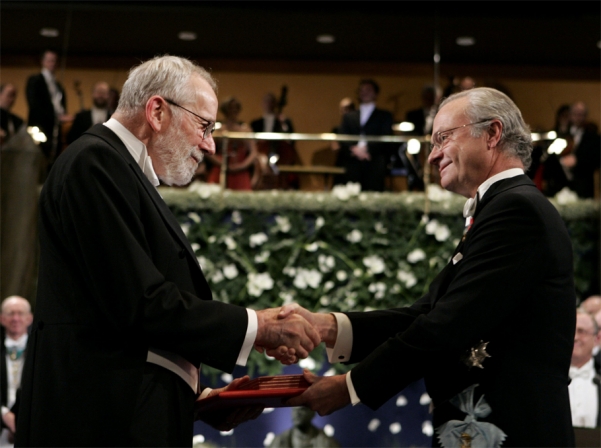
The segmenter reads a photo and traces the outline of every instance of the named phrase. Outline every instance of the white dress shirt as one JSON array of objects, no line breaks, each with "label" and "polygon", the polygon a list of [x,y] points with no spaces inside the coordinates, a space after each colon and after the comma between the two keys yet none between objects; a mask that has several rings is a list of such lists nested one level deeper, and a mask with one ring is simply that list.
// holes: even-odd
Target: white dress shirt
[{"label": "white dress shirt", "polygon": [[595,376],[594,361],[592,358],[580,368],[570,366],[569,373],[571,380],[569,387],[569,395],[573,426],[587,428],[595,428],[596,426],[599,409],[597,385],[594,384],[593,379]]},{"label": "white dress shirt", "polygon": [[[147,147],[115,118],[110,118],[104,125],[113,131],[121,140],[153,186],[157,187],[160,182],[153,168],[151,157],[148,154]],[[148,353],[147,361],[159,365],[168,369],[175,373],[183,379],[193,389],[195,393],[199,393],[199,371],[190,363],[182,357],[176,354],[152,348]],[[236,362],[237,365],[245,366],[255,341],[258,328],[258,320],[256,312],[247,308],[248,320],[248,324],[245,338]],[[203,391],[203,395],[206,395],[211,389],[206,387]]]}]

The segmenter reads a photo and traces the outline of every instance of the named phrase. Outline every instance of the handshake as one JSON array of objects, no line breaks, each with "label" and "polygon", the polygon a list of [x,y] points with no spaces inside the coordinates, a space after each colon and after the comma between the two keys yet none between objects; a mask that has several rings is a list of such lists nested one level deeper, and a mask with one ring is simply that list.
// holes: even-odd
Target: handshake
[{"label": "handshake", "polygon": [[274,308],[257,311],[258,325],[257,336],[255,342],[255,349],[275,358],[283,364],[289,365],[297,362],[301,359],[306,358],[313,349],[323,341],[328,346],[333,346],[336,340],[337,330],[337,323],[333,315],[327,314],[312,313],[296,304],[292,304],[279,308]]},{"label": "handshake", "polygon": [[[331,313],[313,313],[294,303],[278,308],[274,308],[257,311],[258,325],[255,348],[259,351],[275,358],[285,365],[293,364],[306,357],[320,342],[325,342],[327,347],[333,347],[336,342],[338,331],[337,319]],[[318,377],[306,369],[303,376],[312,385],[302,394],[287,401],[288,406],[306,406],[322,415],[326,415],[351,403],[344,374],[330,377]],[[214,413],[209,419],[203,418],[205,422],[222,431],[232,429],[241,423],[258,417],[264,409],[255,407],[243,406],[235,409]],[[224,391],[234,391],[250,380],[248,375],[235,380],[227,386],[210,391],[208,397]]]}]

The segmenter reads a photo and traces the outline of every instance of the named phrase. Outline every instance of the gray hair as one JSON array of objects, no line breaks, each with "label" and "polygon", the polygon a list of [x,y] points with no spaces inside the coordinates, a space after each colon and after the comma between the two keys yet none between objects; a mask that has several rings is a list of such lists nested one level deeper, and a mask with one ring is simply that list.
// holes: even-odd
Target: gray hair
[{"label": "gray hair", "polygon": [[191,95],[188,82],[191,76],[196,75],[207,81],[217,95],[217,82],[208,71],[187,59],[175,56],[164,55],[156,57],[132,68],[127,79],[124,84],[118,104],[117,111],[128,117],[135,115],[140,109],[145,107],[148,99],[155,95],[158,95],[178,103],[190,103]]},{"label": "gray hair", "polygon": [[577,308],[576,310],[576,314],[580,314],[588,316],[591,320],[593,324],[593,330],[596,336],[600,332],[600,327],[594,316],[586,311],[585,309],[581,308]]},{"label": "gray hair", "polygon": [[[532,140],[529,126],[524,122],[521,112],[509,97],[496,89],[482,87],[464,91],[451,95],[441,103],[440,108],[449,103],[461,98],[466,97],[469,103],[464,111],[470,122],[477,122],[489,119],[498,119],[502,124],[502,133],[499,144],[501,150],[521,160],[525,171],[529,168],[532,161]],[[470,131],[472,136],[479,137],[489,124],[485,122],[480,125],[472,126]]]}]

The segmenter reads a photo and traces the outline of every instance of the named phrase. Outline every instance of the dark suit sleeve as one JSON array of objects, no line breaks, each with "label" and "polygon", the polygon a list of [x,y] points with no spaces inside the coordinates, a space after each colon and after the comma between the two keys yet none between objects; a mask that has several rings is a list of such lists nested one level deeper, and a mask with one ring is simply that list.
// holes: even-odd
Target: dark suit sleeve
[{"label": "dark suit sleeve", "polygon": [[[211,293],[195,260],[187,255],[187,247],[169,232],[169,226],[157,215],[156,208],[137,176],[132,173],[133,166],[123,162],[121,155],[106,146],[85,144],[93,139],[87,135],[74,144],[78,150],[73,152],[71,166],[61,168],[68,171],[64,178],[62,191],[50,192],[57,200],[43,208],[49,212],[42,214],[42,227],[57,233],[41,237],[62,242],[51,249],[68,253],[67,259],[73,264],[69,270],[80,274],[65,281],[74,283],[72,300],[84,300],[90,304],[85,307],[74,304],[70,309],[82,309],[82,315],[74,317],[80,321],[95,322],[112,329],[131,329],[151,346],[178,353],[197,365],[202,362],[222,370],[232,371],[246,333],[247,315],[245,308],[211,300]],[[77,297],[77,292],[89,293],[88,297]],[[205,297],[197,297],[201,292]]]},{"label": "dark suit sleeve", "polygon": [[[464,258],[455,265],[449,265],[438,275],[451,279],[430,312],[417,314],[412,322],[407,320],[407,312],[389,316],[384,326],[390,329],[390,338],[372,352],[350,372],[354,386],[362,402],[374,409],[415,380],[433,371],[447,368],[438,364],[440,359],[459,359],[462,354],[481,340],[488,341],[510,316],[519,316],[520,307],[528,306],[531,297],[539,293],[536,288],[543,284],[542,278],[548,271],[556,284],[552,288],[565,288],[569,297],[571,278],[571,255],[567,233],[561,234],[548,229],[562,224],[560,218],[547,222],[549,204],[541,204],[542,197],[533,199],[519,194],[505,194],[489,205],[478,215],[463,249]],[[376,314],[370,324],[365,323],[356,329],[353,320],[353,340],[369,337],[369,331],[377,331],[380,324]],[[557,259],[563,257],[566,261],[559,270],[553,271]],[[391,334],[395,317],[398,322],[399,333]],[[524,351],[524,364],[528,364],[527,356],[532,356],[528,351]],[[550,361],[542,359],[540,365],[544,366]],[[543,337],[534,333],[533,338]],[[442,281],[437,278],[432,284]]]}]

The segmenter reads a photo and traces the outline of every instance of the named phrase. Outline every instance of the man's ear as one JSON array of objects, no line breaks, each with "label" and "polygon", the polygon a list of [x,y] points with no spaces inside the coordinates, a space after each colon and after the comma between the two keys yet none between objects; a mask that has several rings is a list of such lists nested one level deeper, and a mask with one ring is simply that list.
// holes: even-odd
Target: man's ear
[{"label": "man's ear", "polygon": [[146,116],[147,121],[151,127],[155,132],[159,132],[165,125],[166,121],[168,121],[170,117],[170,113],[167,109],[167,104],[162,97],[157,95],[153,96],[147,101],[145,110]]},{"label": "man's ear", "polygon": [[496,120],[492,120],[487,132],[487,145],[488,149],[492,149],[497,147],[501,138],[502,133],[503,129],[503,124],[499,120],[495,119]]}]

